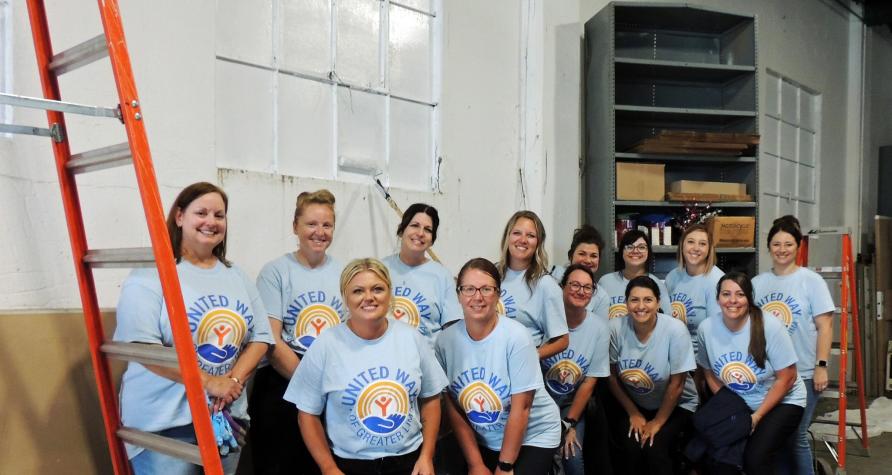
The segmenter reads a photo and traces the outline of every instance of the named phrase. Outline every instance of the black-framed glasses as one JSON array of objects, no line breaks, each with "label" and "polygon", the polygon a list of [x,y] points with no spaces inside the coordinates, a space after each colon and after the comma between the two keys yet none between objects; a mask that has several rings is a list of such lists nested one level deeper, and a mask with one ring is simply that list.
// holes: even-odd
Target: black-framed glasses
[{"label": "black-framed glasses", "polygon": [[592,295],[594,291],[594,287],[591,285],[583,285],[577,282],[572,281],[565,284],[569,289],[574,292],[581,292],[586,295]]},{"label": "black-framed glasses", "polygon": [[458,286],[458,290],[464,297],[472,297],[479,291],[482,297],[488,297],[494,295],[498,290],[498,288],[493,286],[486,286],[476,287],[468,285]]}]

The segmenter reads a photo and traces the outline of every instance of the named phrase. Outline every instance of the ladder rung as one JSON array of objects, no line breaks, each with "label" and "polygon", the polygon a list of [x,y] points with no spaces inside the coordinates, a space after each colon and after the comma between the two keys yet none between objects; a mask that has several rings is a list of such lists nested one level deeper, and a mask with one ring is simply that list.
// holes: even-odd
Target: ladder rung
[{"label": "ladder rung", "polygon": [[66,166],[69,171],[76,174],[100,170],[128,164],[131,162],[131,156],[129,144],[125,143],[118,144],[74,155],[72,155]]},{"label": "ladder rung", "polygon": [[156,434],[127,427],[123,427],[117,430],[117,435],[124,441],[131,444],[178,458],[200,466],[203,465],[199,449],[197,445],[161,436]]},{"label": "ladder rung", "polygon": [[168,347],[155,344],[133,343],[111,341],[101,344],[101,351],[111,358],[120,360],[133,361],[142,364],[146,364],[174,368],[179,368],[176,350],[172,347]]},{"label": "ladder rung", "polygon": [[111,249],[89,250],[84,257],[84,262],[95,268],[146,267],[151,267],[155,265],[154,256],[151,248],[121,248],[119,249]]},{"label": "ladder rung", "polygon": [[110,108],[72,103],[59,101],[0,93],[0,104],[5,104],[22,107],[71,113],[99,117],[119,118],[120,114],[117,108]]},{"label": "ladder rung", "polygon": [[38,136],[53,137],[53,133],[50,129],[37,127],[11,124],[0,124],[0,133],[6,133]]},{"label": "ladder rung", "polygon": [[815,267],[808,267],[813,271],[820,274],[827,274],[827,273],[831,274],[835,273],[837,274],[842,273],[843,267],[841,266],[819,266]]},{"label": "ladder rung", "polygon": [[69,49],[54,55],[48,66],[55,74],[60,75],[73,70],[107,56],[108,50],[104,33],[77,45]]}]

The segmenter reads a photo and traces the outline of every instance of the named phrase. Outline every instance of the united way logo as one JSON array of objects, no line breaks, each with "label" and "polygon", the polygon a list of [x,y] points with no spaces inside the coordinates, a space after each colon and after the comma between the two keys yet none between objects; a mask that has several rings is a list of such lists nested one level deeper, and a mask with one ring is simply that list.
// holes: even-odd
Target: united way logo
[{"label": "united way logo", "polygon": [[570,394],[575,389],[577,384],[582,379],[582,370],[575,362],[565,359],[559,361],[548,369],[545,376],[546,383],[552,392],[562,395]]},{"label": "united way logo", "polygon": [[609,306],[608,313],[608,319],[612,319],[622,317],[627,315],[628,311],[627,307],[625,303],[614,304]]},{"label": "united way logo", "polygon": [[738,393],[751,391],[758,381],[756,375],[748,365],[740,361],[726,363],[722,368],[719,375],[722,381],[726,383],[731,389]]},{"label": "united way logo", "polygon": [[672,316],[677,319],[687,324],[687,311],[686,307],[684,303],[680,301],[673,301],[671,305],[672,307]]},{"label": "united way logo", "polygon": [[636,368],[626,369],[621,371],[621,380],[631,391],[642,395],[650,393],[654,388],[654,383],[650,376],[644,370]]},{"label": "united way logo", "polygon": [[336,326],[340,323],[340,318],[336,311],[329,306],[324,304],[313,304],[302,309],[298,315],[297,321],[294,330],[297,342],[305,348],[309,348],[313,342],[316,340],[323,330]]},{"label": "united way logo", "polygon": [[480,380],[465,387],[460,393],[458,398],[460,406],[463,408],[468,418],[472,423],[483,426],[492,424],[498,421],[502,411],[502,405],[501,400],[489,385]]},{"label": "united way logo", "polygon": [[420,316],[418,308],[413,301],[405,297],[398,296],[393,298],[393,317],[416,328],[420,325]]},{"label": "united way logo", "polygon": [[405,388],[397,382],[389,380],[379,380],[363,388],[357,400],[356,409],[358,418],[365,428],[374,433],[380,435],[390,434],[399,429],[405,421],[409,413],[410,407],[409,397]]},{"label": "united way logo", "polygon": [[793,315],[789,307],[784,302],[775,300],[767,303],[761,307],[763,311],[772,315],[779,319],[784,323],[785,327],[789,329],[793,323]]},{"label": "united way logo", "polygon": [[228,362],[237,354],[247,331],[247,326],[243,317],[237,313],[227,308],[217,307],[207,311],[202,318],[198,326],[196,334],[197,354],[202,361],[210,365],[218,365]]}]

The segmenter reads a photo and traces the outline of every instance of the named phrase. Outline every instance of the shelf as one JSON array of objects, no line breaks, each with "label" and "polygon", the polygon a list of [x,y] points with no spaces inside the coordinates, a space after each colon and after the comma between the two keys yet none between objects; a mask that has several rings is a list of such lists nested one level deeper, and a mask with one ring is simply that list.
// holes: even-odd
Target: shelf
[{"label": "shelf", "polygon": [[726,125],[742,119],[756,118],[756,112],[752,111],[713,109],[702,109],[667,107],[624,105],[615,105],[616,120],[630,122],[637,121],[639,125],[647,121],[660,123],[671,122],[682,122],[698,124],[709,123]]},{"label": "shelf", "polygon": [[[618,207],[685,207],[691,203],[685,202],[647,201],[619,200],[615,200],[614,205]],[[711,203],[702,203],[703,205],[708,204],[714,208],[756,208],[756,202],[713,202]]]},{"label": "shelf", "polygon": [[[752,253],[756,252],[756,249],[751,247],[742,248],[738,247],[731,248],[716,248],[716,254],[737,254]],[[652,252],[655,254],[675,254],[678,246],[674,245],[669,246],[661,245],[659,246],[652,246]],[[618,254],[619,250],[614,248],[614,252]]]},{"label": "shelf", "polygon": [[755,66],[718,64],[710,63],[662,60],[630,58],[619,58],[615,59],[617,77],[624,76],[633,77],[637,79],[648,78],[671,81],[724,82],[742,75],[755,73]]},{"label": "shelf", "polygon": [[756,163],[756,158],[752,156],[729,156],[685,155],[659,154],[645,154],[620,152],[615,154],[615,158],[619,161],[655,161],[659,162],[676,161],[703,163],[725,162],[728,163]]}]

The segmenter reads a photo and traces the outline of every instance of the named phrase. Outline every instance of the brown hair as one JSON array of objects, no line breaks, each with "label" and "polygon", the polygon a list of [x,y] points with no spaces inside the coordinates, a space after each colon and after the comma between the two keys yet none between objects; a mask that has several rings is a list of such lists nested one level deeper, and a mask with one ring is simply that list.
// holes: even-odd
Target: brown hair
[{"label": "brown hair", "polygon": [[785,232],[793,236],[798,248],[803,238],[799,221],[794,215],[785,215],[774,220],[772,226],[768,232],[767,245],[770,248],[772,237],[779,232]]},{"label": "brown hair", "polygon": [[495,287],[500,290],[501,280],[501,276],[498,268],[489,260],[481,257],[477,257],[470,260],[463,265],[459,272],[456,280],[457,284],[456,290],[458,293],[458,286],[461,285],[464,274],[469,270],[478,270],[492,277],[495,283]]},{"label": "brown hair", "polygon": [[508,238],[511,231],[518,221],[525,218],[533,222],[537,233],[537,247],[530,264],[525,273],[524,279],[528,287],[532,291],[532,283],[545,274],[548,266],[548,258],[544,246],[546,235],[543,223],[537,215],[533,211],[525,210],[514,213],[506,224],[501,241],[501,259],[497,266],[502,278],[506,273],[509,265],[510,255],[508,248]]},{"label": "brown hair", "polygon": [[736,271],[732,271],[723,275],[717,283],[716,292],[717,300],[721,292],[721,288],[723,281],[730,280],[735,283],[740,287],[747,299],[749,315],[751,319],[750,326],[750,339],[748,352],[753,358],[759,368],[765,368],[765,362],[767,358],[766,345],[766,341],[764,331],[764,322],[762,310],[758,306],[754,304],[753,287],[750,278],[744,273]]},{"label": "brown hair", "polygon": [[[224,211],[228,211],[228,198],[225,192],[219,186],[206,182],[199,182],[190,185],[183,189],[178,195],[171,206],[167,216],[166,223],[175,259],[178,264],[182,258],[182,238],[183,234],[182,227],[176,224],[177,213],[185,212],[186,208],[195,200],[209,193],[216,193],[220,195],[224,204]],[[231,267],[231,263],[225,258],[226,250],[227,236],[225,233],[223,240],[215,247],[212,252],[215,257],[227,267]]]},{"label": "brown hair", "polygon": [[335,197],[328,189],[321,189],[313,192],[303,192],[298,195],[296,201],[296,205],[294,213],[293,224],[297,224],[298,219],[302,214],[308,205],[313,204],[325,205],[330,207],[333,215],[335,211]]},{"label": "brown hair", "polygon": [[406,209],[402,216],[401,221],[398,226],[397,231],[397,236],[401,237],[415,215],[419,213],[425,214],[432,220],[432,233],[431,244],[435,243],[437,236],[437,232],[439,225],[439,220],[438,211],[432,206],[422,203],[414,203]]},{"label": "brown hair", "polygon": [[708,246],[708,254],[706,264],[706,273],[709,273],[715,265],[716,261],[716,252],[713,238],[709,230],[705,224],[696,223],[690,226],[684,230],[678,242],[677,256],[677,260],[680,268],[684,269],[685,265],[683,253],[683,247],[686,237],[692,233],[698,231],[704,232],[707,236]]},{"label": "brown hair", "polygon": [[570,248],[567,253],[569,261],[572,262],[574,253],[580,244],[592,244],[598,247],[599,254],[603,252],[605,243],[603,238],[598,230],[592,226],[584,223],[580,228],[575,229],[573,235]]}]

